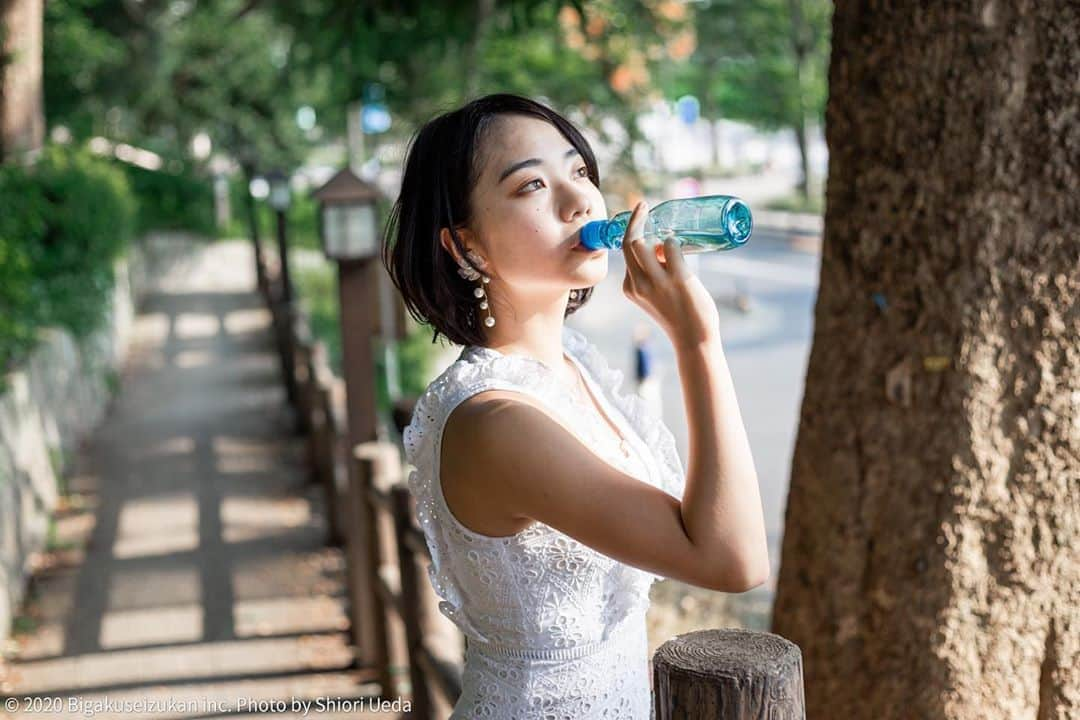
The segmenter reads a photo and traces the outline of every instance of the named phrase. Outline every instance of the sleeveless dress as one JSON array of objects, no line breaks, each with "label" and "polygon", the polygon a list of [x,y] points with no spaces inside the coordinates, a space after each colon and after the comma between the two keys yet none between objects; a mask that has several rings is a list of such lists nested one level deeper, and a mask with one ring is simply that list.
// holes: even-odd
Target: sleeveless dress
[{"label": "sleeveless dress", "polygon": [[624,457],[596,409],[571,393],[544,362],[475,345],[464,348],[456,361],[428,386],[416,405],[410,425],[404,431],[405,458],[413,467],[407,480],[432,559],[427,571],[442,614],[456,624],[466,638],[462,692],[450,720],[481,718],[496,720],[650,720],[653,716],[645,616],[649,603],[649,587],[658,576],[613,559],[538,521],[514,535],[495,537],[472,531],[453,516],[444,498],[438,475],[442,430],[452,410],[470,396],[490,388],[520,392],[539,404],[611,466],[682,499],[685,477],[672,434],[637,395],[619,393],[623,377],[579,331],[563,326],[563,348],[581,372],[590,391],[632,447],[631,458]]}]

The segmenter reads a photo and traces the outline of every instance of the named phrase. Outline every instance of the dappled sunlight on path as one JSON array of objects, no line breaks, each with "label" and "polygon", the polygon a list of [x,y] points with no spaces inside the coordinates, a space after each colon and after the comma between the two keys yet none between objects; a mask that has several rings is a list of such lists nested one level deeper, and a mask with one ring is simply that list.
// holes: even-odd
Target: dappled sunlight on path
[{"label": "dappled sunlight on path", "polygon": [[348,632],[342,551],[324,546],[326,531],[320,488],[308,484],[301,439],[294,434],[271,335],[270,316],[254,289],[252,255],[246,242],[209,244],[187,277],[171,281],[145,302],[138,316],[120,389],[102,427],[91,437],[76,460],[70,499],[58,511],[55,547],[40,560],[15,637],[15,654],[1,679],[5,698],[61,698],[53,717],[84,717],[84,706],[73,703],[157,701],[161,706],[141,712],[100,711],[95,717],[211,718],[242,712],[249,716],[293,717],[297,700],[353,700],[352,709],[319,713],[319,717],[397,717],[396,713],[359,712],[359,702],[378,690],[369,671],[354,668]]}]

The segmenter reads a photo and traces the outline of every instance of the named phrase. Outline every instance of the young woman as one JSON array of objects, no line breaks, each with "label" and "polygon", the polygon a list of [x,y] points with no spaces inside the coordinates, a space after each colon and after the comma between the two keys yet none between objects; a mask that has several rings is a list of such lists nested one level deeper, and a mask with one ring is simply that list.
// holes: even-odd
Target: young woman
[{"label": "young woman", "polygon": [[653,716],[645,618],[651,581],[663,576],[721,592],[743,592],[764,582],[770,570],[755,470],[719,336],[719,317],[712,298],[670,241],[660,257],[641,242],[646,206],[635,208],[624,245],[626,296],[656,319],[675,347],[691,433],[689,471],[685,476],[670,432],[637,395],[620,393],[622,377],[581,333],[564,325],[565,317],[583,307],[608,270],[608,251],[588,252],[577,245],[583,224],[607,217],[594,154],[580,132],[557,112],[523,97],[502,94],[484,97],[428,122],[414,138],[384,246],[384,260],[412,315],[463,348],[457,360],[426,389],[404,436],[407,460],[415,467],[408,480],[433,560],[428,572],[442,611],[467,636],[463,691],[451,718],[644,720]]}]

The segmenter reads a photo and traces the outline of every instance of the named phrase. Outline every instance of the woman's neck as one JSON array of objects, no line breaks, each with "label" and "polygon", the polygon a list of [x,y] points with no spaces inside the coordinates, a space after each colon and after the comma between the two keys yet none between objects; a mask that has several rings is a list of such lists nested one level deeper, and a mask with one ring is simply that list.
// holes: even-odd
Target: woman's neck
[{"label": "woman's neck", "polygon": [[[568,290],[558,297],[541,303],[534,302],[496,303],[493,309],[497,325],[486,329],[484,345],[502,354],[524,356],[541,362],[565,381],[571,382],[575,380],[576,368],[566,359],[563,346],[564,316],[569,294]],[[525,312],[511,310],[515,307],[531,309]]]},{"label": "woman's neck", "polygon": [[492,344],[489,340],[487,347],[504,355],[512,355],[526,357],[539,361],[559,376],[561,380],[571,385],[576,382],[577,369],[567,357],[562,342],[562,329],[560,325],[556,343],[548,335],[541,338],[522,338],[512,341]]}]

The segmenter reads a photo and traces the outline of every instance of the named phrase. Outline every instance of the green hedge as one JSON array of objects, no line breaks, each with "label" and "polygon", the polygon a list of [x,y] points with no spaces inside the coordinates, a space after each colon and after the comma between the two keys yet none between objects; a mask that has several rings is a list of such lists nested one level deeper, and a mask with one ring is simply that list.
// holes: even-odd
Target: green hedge
[{"label": "green hedge", "polygon": [[84,152],[53,146],[46,148],[34,167],[0,166],[0,336],[0,370],[8,371],[32,348],[38,327],[62,326],[81,339],[101,325],[114,284],[113,263],[129,246],[135,227],[136,203],[125,175],[111,163]]},{"label": "green hedge", "polygon": [[164,230],[181,229],[207,236],[214,236],[215,229],[213,186],[211,180],[198,175],[180,161],[172,161],[180,165],[179,172],[155,171],[124,163],[117,163],[126,176],[137,201],[136,232],[140,235],[150,230]]},{"label": "green hedge", "polygon": [[48,145],[34,166],[0,166],[0,374],[11,369],[32,350],[38,328],[60,325],[80,340],[102,325],[114,285],[113,269],[116,259],[126,252],[133,238],[152,229],[183,229],[210,236],[214,233],[213,185],[178,161],[172,161],[177,172],[151,171],[67,146]]}]

